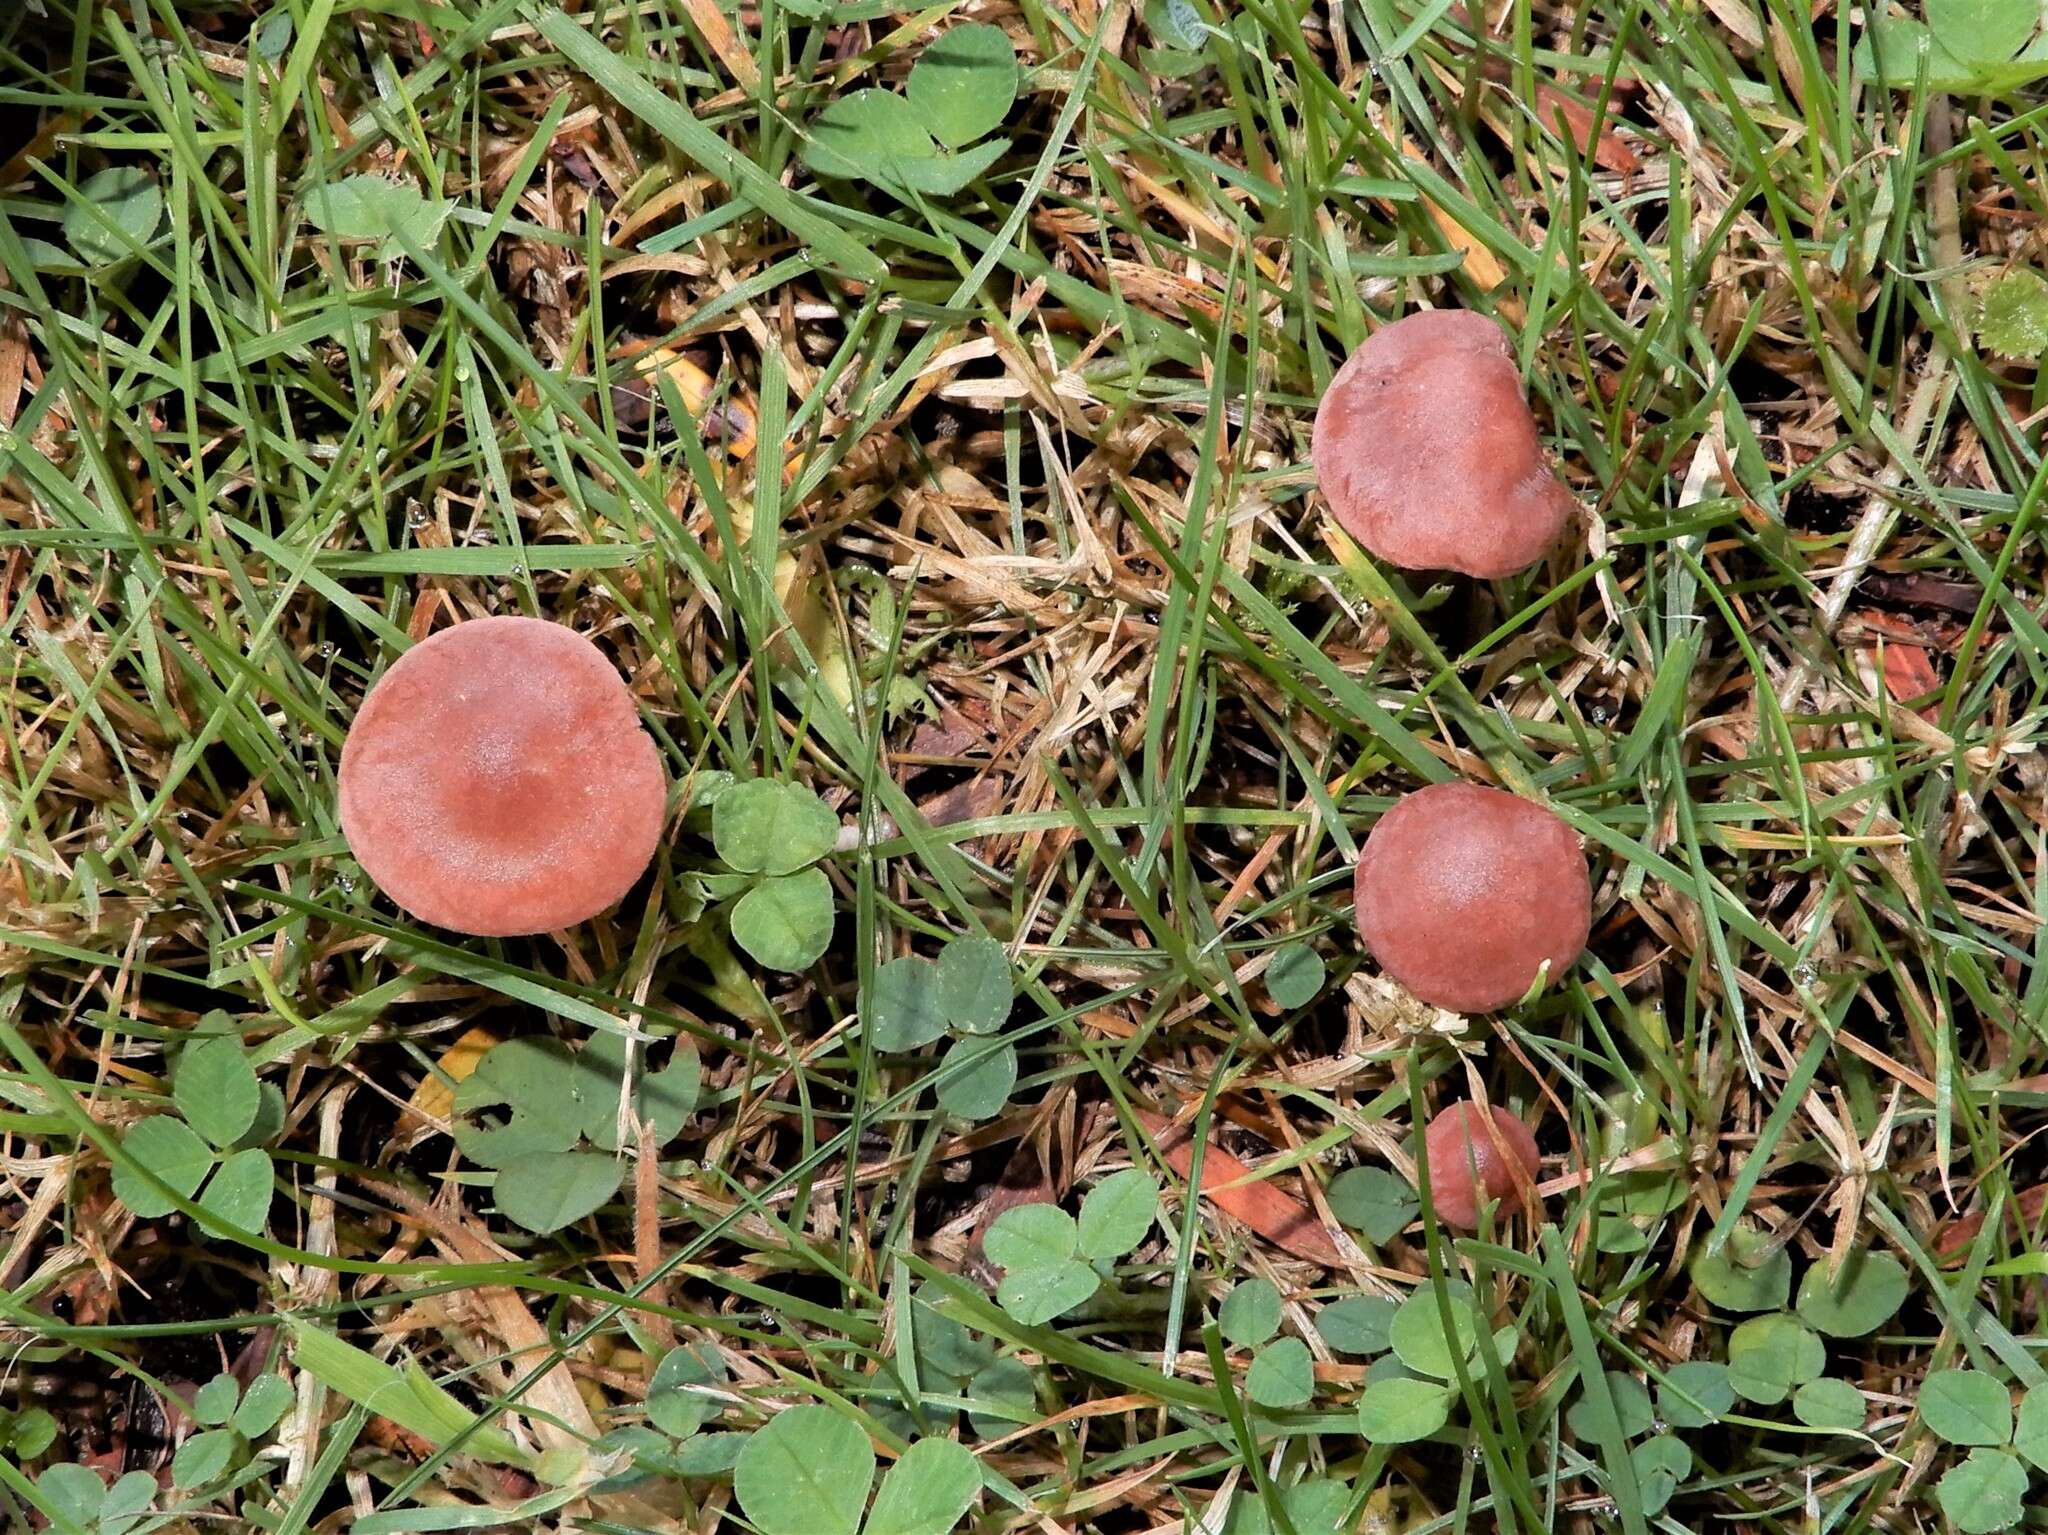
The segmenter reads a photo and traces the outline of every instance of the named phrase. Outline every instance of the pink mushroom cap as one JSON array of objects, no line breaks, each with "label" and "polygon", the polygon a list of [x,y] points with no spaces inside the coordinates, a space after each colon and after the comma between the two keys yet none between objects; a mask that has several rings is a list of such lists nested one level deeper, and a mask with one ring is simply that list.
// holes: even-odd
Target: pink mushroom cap
[{"label": "pink mushroom cap", "polygon": [[1483,1115],[1478,1104],[1466,1099],[1446,1107],[1429,1122],[1425,1135],[1432,1201],[1437,1218],[1445,1224],[1469,1231],[1477,1228],[1480,1205],[1487,1200],[1505,1200],[1533,1187],[1541,1159],[1533,1134],[1520,1118],[1495,1104]]},{"label": "pink mushroom cap", "polygon": [[1448,569],[1483,578],[1505,577],[1539,560],[1555,545],[1578,502],[1551,469],[1506,338],[1494,320],[1470,310],[1430,310],[1414,313],[1375,332],[1338,370],[1319,404],[1310,451],[1319,484],[1340,525],[1378,558],[1405,569]]},{"label": "pink mushroom cap", "polygon": [[657,751],[616,668],[593,643],[568,627],[532,618],[494,617],[460,623],[416,645],[390,667],[366,695],[343,747],[339,773],[340,819],[345,836],[367,875],[399,906],[420,920],[472,935],[504,936],[554,931],[586,920],[620,900],[644,871],[655,851],[663,820],[666,782]]},{"label": "pink mushroom cap", "polygon": [[1591,889],[1586,860],[1570,827],[1540,805],[1501,790],[1449,781],[1407,794],[1373,826],[1357,863],[1354,882],[1355,914],[1362,938],[1383,969],[1413,995],[1462,1014],[1511,1005],[1527,992],[1547,959],[1551,981],[1559,978],[1583,950],[1590,931]]}]

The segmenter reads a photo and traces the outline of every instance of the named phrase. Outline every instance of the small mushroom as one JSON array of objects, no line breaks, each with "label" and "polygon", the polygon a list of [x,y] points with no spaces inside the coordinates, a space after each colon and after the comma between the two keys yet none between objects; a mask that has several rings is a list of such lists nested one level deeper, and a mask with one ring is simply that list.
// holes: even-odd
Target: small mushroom
[{"label": "small mushroom", "polygon": [[1458,782],[1431,785],[1405,796],[1374,825],[1357,864],[1354,887],[1356,919],[1362,938],[1384,971],[1424,1002],[1466,1014],[1510,1005],[1528,993],[1546,960],[1554,981],[1583,950],[1590,930],[1591,890],[1586,861],[1570,828],[1545,808],[1508,792]]},{"label": "small mushroom", "polygon": [[1398,568],[1453,570],[1484,579],[1507,576],[1538,560],[1553,547],[1578,503],[1551,471],[1506,338],[1494,320],[1470,310],[1427,310],[1406,317],[1375,332],[1339,369],[1321,400],[1313,428],[1311,455],[1319,484],[1339,523],[1374,555]]},{"label": "small mushroom", "polygon": [[1522,1120],[1501,1106],[1491,1105],[1485,1114],[1474,1101],[1464,1100],[1446,1107],[1429,1122],[1425,1136],[1432,1202],[1437,1218],[1445,1224],[1468,1231],[1477,1229],[1481,1203],[1532,1194],[1541,1158],[1533,1134]]},{"label": "small mushroom", "polygon": [[658,753],[616,668],[595,645],[569,627],[517,616],[463,622],[416,645],[386,671],[365,697],[343,747],[339,773],[340,820],[350,846],[368,876],[403,909],[423,921],[474,935],[504,936],[554,931],[584,921],[621,899],[648,866],[664,821],[665,781]]}]

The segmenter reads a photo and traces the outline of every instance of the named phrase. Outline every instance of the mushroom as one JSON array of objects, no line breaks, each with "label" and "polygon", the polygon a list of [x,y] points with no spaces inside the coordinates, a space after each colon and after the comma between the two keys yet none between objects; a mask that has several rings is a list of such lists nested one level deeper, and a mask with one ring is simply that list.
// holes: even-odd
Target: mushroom
[{"label": "mushroom", "polygon": [[1318,482],[1339,523],[1377,558],[1406,569],[1448,569],[1483,578],[1504,577],[1537,561],[1556,543],[1577,500],[1551,471],[1506,338],[1494,320],[1470,310],[1429,310],[1410,315],[1375,332],[1339,369],[1319,403],[1310,452]]},{"label": "mushroom", "polygon": [[1591,890],[1586,861],[1571,830],[1547,809],[1508,792],[1459,782],[1434,784],[1405,796],[1374,825],[1357,863],[1354,886],[1356,920],[1364,942],[1385,971],[1417,998],[1455,1012],[1470,1013],[1511,1005],[1527,993],[1547,960],[1552,980],[1573,963],[1585,945],[1590,929]]},{"label": "mushroom", "polygon": [[1443,1109],[1430,1122],[1424,1134],[1432,1202],[1437,1218],[1447,1225],[1470,1231],[1477,1229],[1480,1204],[1519,1193],[1532,1198],[1540,1156],[1533,1134],[1522,1120],[1498,1104],[1484,1111],[1472,1100],[1462,1100]]},{"label": "mushroom", "polygon": [[535,618],[495,617],[463,622],[412,647],[367,693],[344,744],[338,775],[342,832],[367,875],[401,907],[420,920],[474,935],[505,936],[553,931],[584,921],[622,898],[652,858],[664,818],[665,780],[658,753],[616,668],[593,643],[570,628]]}]

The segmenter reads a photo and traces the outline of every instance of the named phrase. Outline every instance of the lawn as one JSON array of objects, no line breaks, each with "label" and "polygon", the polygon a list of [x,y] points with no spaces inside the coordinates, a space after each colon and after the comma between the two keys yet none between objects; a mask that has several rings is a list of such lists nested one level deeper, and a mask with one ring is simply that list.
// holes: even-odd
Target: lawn
[{"label": "lawn", "polygon": [[[530,1530],[612,1535],[1427,1535],[1439,1531],[1989,1531],[2040,1525],[2047,1479],[2048,641],[2041,509],[2048,342],[2048,38],[2035,0],[1927,0],[1920,11],[1766,0],[1505,0],[965,0],[912,11],[860,0],[4,0],[0,65],[0,1528],[82,1535]],[[394,663],[481,618],[544,618],[593,642],[661,766],[660,834],[622,902],[536,936],[471,936],[399,906],[342,820],[342,746]],[[1497,579],[1395,567],[1340,528],[1309,455],[1316,408],[1344,360],[1399,317],[1442,307],[1493,317],[1572,509],[1547,555]],[[1456,779],[1512,792],[1562,820],[1591,877],[1590,939],[1506,1007],[1454,1014],[1410,992],[1353,917],[1359,850],[1404,794]],[[1471,1097],[1533,1131],[1538,1172],[1463,1229],[1428,1121]],[[577,773],[621,768],[563,738]]]}]

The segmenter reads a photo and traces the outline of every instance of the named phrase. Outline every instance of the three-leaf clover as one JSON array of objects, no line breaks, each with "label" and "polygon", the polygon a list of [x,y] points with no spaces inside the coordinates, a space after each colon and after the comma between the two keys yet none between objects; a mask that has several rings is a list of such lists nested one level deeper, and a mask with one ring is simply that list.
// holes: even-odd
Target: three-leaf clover
[{"label": "three-leaf clover", "polygon": [[838,820],[808,787],[771,779],[751,779],[726,786],[712,807],[712,841],[721,861],[743,878],[728,916],[733,939],[752,959],[770,969],[793,974],[810,968],[828,948],[834,927],[833,887],[818,862],[837,847]]},{"label": "three-leaf clover", "polygon": [[1276,1286],[1262,1277],[1238,1283],[1225,1298],[1219,1310],[1219,1328],[1224,1337],[1237,1346],[1255,1350],[1246,1379],[1246,1392],[1256,1404],[1271,1409],[1299,1408],[1311,1400],[1314,1393],[1313,1360],[1305,1341],[1295,1337],[1274,1338],[1282,1322],[1282,1298]]},{"label": "three-leaf clover", "polygon": [[142,1470],[130,1471],[108,1486],[97,1471],[86,1466],[65,1463],[48,1467],[36,1478],[36,1491],[46,1507],[79,1530],[96,1535],[124,1535],[143,1519],[158,1490],[153,1475]]},{"label": "three-leaf clover", "polygon": [[1783,1403],[1796,1388],[1821,1376],[1826,1366],[1826,1349],[1820,1337],[1788,1313],[1774,1313],[1749,1319],[1732,1330],[1728,1346],[1729,1383],[1740,1397],[1762,1406]]},{"label": "three-leaf clover", "polygon": [[496,1171],[494,1197],[501,1214],[536,1234],[552,1232],[590,1215],[616,1195],[625,1171],[618,1153],[623,1110],[630,1137],[644,1121],[659,1144],[673,1138],[696,1105],[700,1073],[695,1051],[679,1044],[665,1068],[628,1073],[628,1041],[620,1034],[604,1031],[593,1034],[578,1052],[550,1036],[520,1037],[492,1047],[456,1091],[455,1139],[466,1157]]},{"label": "three-leaf clover", "polygon": [[823,1405],[805,1404],[784,1410],[746,1440],[734,1468],[735,1495],[748,1520],[764,1535],[860,1535],[866,1513],[865,1535],[945,1535],[971,1507],[981,1488],[980,1466],[971,1452],[949,1439],[920,1438],[888,1469],[870,1510],[867,1501],[877,1461],[866,1433],[854,1421]]},{"label": "three-leaf clover", "polygon": [[868,182],[905,201],[955,194],[989,169],[1010,146],[1007,138],[980,141],[1005,120],[1018,92],[1019,74],[1014,48],[1001,29],[981,22],[951,27],[922,53],[910,72],[904,96],[879,88],[861,89],[839,97],[811,120],[801,158],[813,171],[824,176]]},{"label": "three-leaf clover", "polygon": [[1015,1206],[999,1215],[983,1238],[987,1259],[1005,1271],[996,1292],[999,1305],[1019,1322],[1036,1327],[1065,1315],[1094,1296],[1110,1266],[1142,1242],[1157,1211],[1158,1185],[1140,1169],[1129,1169],[1104,1180],[1084,1198],[1079,1221],[1054,1204],[1038,1203]]},{"label": "three-leaf clover", "polygon": [[221,1373],[198,1389],[189,1405],[190,1416],[203,1427],[184,1441],[171,1463],[174,1484],[187,1489],[206,1487],[248,1458],[251,1442],[272,1431],[293,1401],[293,1389],[281,1375],[259,1375],[244,1393],[234,1376]]},{"label": "three-leaf clover", "polygon": [[961,936],[948,940],[935,961],[907,955],[879,965],[862,995],[861,1010],[867,1039],[877,1048],[894,1054],[917,1049],[951,1033],[955,1036],[936,1072],[938,1102],[945,1111],[971,1119],[990,1118],[1007,1103],[1019,1072],[1015,1046],[992,1038],[1008,1020],[1014,997],[1014,975],[1008,955],[1000,944],[988,938]]},{"label": "three-leaf clover", "polygon": [[146,1171],[184,1200],[197,1200],[204,1229],[220,1234],[261,1234],[274,1188],[272,1159],[255,1143],[268,1138],[283,1124],[283,1101],[275,1086],[261,1084],[237,1040],[223,1035],[210,1035],[185,1048],[172,1073],[172,1100],[179,1113],[154,1115],[135,1124],[121,1140],[124,1159],[112,1168],[113,1193],[137,1216],[147,1219],[169,1215],[177,1208],[137,1167]]}]

